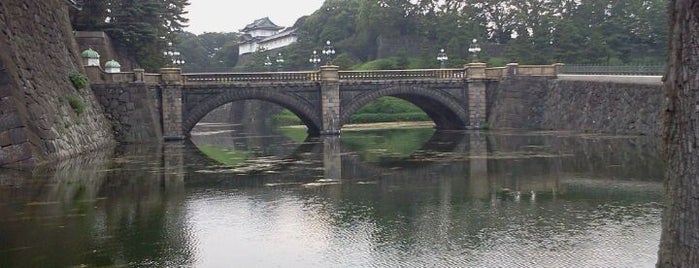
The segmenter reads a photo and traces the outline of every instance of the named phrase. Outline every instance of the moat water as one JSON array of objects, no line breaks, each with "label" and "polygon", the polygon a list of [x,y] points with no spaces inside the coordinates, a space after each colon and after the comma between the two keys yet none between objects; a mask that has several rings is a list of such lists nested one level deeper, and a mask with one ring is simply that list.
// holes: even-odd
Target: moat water
[{"label": "moat water", "polygon": [[436,132],[430,128],[344,131],[340,137],[306,139],[303,130],[290,129],[266,134],[252,134],[231,125],[203,125],[189,142],[152,146],[142,145],[124,146],[34,170],[0,170],[0,267],[485,267],[654,267],[660,237],[664,165],[657,141],[645,137],[592,135],[563,132]]}]

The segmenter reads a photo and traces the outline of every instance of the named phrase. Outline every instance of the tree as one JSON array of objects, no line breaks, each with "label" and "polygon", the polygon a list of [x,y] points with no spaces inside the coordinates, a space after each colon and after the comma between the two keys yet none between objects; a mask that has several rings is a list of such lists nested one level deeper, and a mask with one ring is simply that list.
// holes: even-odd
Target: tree
[{"label": "tree", "polygon": [[699,34],[699,2],[695,0],[670,0],[669,60],[665,78],[665,91],[668,101],[665,113],[666,119],[664,125],[665,154],[668,161],[666,177],[666,193],[667,199],[662,222],[662,230],[657,267],[696,267],[699,262],[699,114],[696,107],[699,102]]},{"label": "tree", "polygon": [[81,10],[74,9],[70,9],[71,24],[74,30],[81,31],[100,31],[104,29],[108,15],[108,5],[107,1],[101,0],[94,1],[85,1]]},{"label": "tree", "polygon": [[86,2],[83,10],[72,13],[73,27],[77,30],[105,31],[112,39],[117,47],[124,48],[137,62],[143,68],[152,71],[160,67],[165,61],[162,52],[166,49],[168,42],[174,42],[176,33],[181,31],[187,21],[183,16],[187,13],[184,8],[189,5],[188,0],[92,0]]}]

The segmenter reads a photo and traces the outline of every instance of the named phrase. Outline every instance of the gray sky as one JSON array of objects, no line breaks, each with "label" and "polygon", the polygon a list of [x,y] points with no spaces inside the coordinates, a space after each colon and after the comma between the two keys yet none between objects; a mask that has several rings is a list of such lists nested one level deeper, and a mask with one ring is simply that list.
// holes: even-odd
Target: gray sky
[{"label": "gray sky", "polygon": [[309,15],[321,7],[324,0],[236,0],[232,1],[228,0],[190,0],[190,4],[187,9],[189,13],[185,16],[189,17],[188,27],[183,30],[198,34],[205,32],[236,32],[243,28],[248,24],[259,18],[268,17],[276,24],[281,26],[290,27],[300,16]]}]

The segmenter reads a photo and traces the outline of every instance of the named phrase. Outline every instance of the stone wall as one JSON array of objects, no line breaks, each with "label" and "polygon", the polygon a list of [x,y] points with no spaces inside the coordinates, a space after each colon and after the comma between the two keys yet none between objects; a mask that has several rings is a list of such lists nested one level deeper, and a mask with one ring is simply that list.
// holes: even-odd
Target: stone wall
[{"label": "stone wall", "polygon": [[139,68],[138,67],[134,60],[128,57],[126,52],[116,48],[109,37],[105,32],[97,31],[77,31],[73,33],[78,44],[79,51],[83,51],[90,48],[96,51],[100,54],[100,66],[104,67],[104,65],[107,61],[116,60],[122,66],[121,71],[127,71]]},{"label": "stone wall", "polygon": [[158,89],[154,88],[150,88],[144,83],[120,83],[118,84],[111,84],[93,85],[92,88],[100,103],[105,111],[105,115],[111,122],[113,132],[117,141],[121,143],[146,143],[148,142],[157,143],[163,140],[158,106],[159,107],[157,95],[159,94]]},{"label": "stone wall", "polygon": [[575,81],[555,79],[546,81],[523,77],[505,79],[490,88],[489,96],[492,100],[489,109],[489,124],[493,129],[514,128],[552,130],[569,130],[573,131],[656,136],[660,136],[662,129],[663,96],[662,85],[658,83],[646,83],[599,81]]},{"label": "stone wall", "polygon": [[79,51],[73,35],[68,16],[68,5],[62,0],[27,0],[23,1],[0,1],[0,75],[0,165],[19,164],[40,164],[61,159],[114,144],[109,124],[89,87],[79,90],[74,88],[68,77],[71,72],[84,72],[79,56]]}]

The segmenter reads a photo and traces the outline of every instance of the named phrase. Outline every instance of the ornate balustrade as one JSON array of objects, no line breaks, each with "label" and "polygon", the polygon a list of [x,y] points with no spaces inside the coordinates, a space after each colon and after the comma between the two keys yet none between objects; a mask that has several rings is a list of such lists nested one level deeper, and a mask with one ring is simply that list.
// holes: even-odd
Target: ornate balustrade
[{"label": "ornate balustrade", "polygon": [[303,81],[320,81],[320,74],[314,71],[312,72],[266,72],[244,73],[190,73],[182,75],[184,83],[188,84],[205,83],[220,83],[243,82],[271,82],[278,81],[282,82]]},{"label": "ornate balustrade", "polygon": [[[313,82],[322,80],[321,71],[273,72],[229,73],[181,73],[181,69],[173,68],[163,68],[160,73],[145,73],[143,69],[138,69],[133,72],[106,73],[97,66],[88,66],[86,69],[91,82],[96,84],[109,83],[119,83],[142,82],[148,84],[178,83],[191,84],[221,84],[241,82]],[[485,68],[485,63],[477,66],[467,66],[462,69],[430,69],[408,70],[378,70],[356,71],[340,71],[336,73],[340,80],[352,81],[363,80],[405,80],[438,79],[449,80],[472,79],[482,79],[499,80],[510,75],[523,76],[548,76],[555,77],[562,65],[514,65],[506,67]]]},{"label": "ornate balustrade", "polygon": [[379,70],[357,71],[339,71],[339,80],[376,80],[399,79],[463,79],[465,75],[464,69],[425,69],[423,70]]}]

